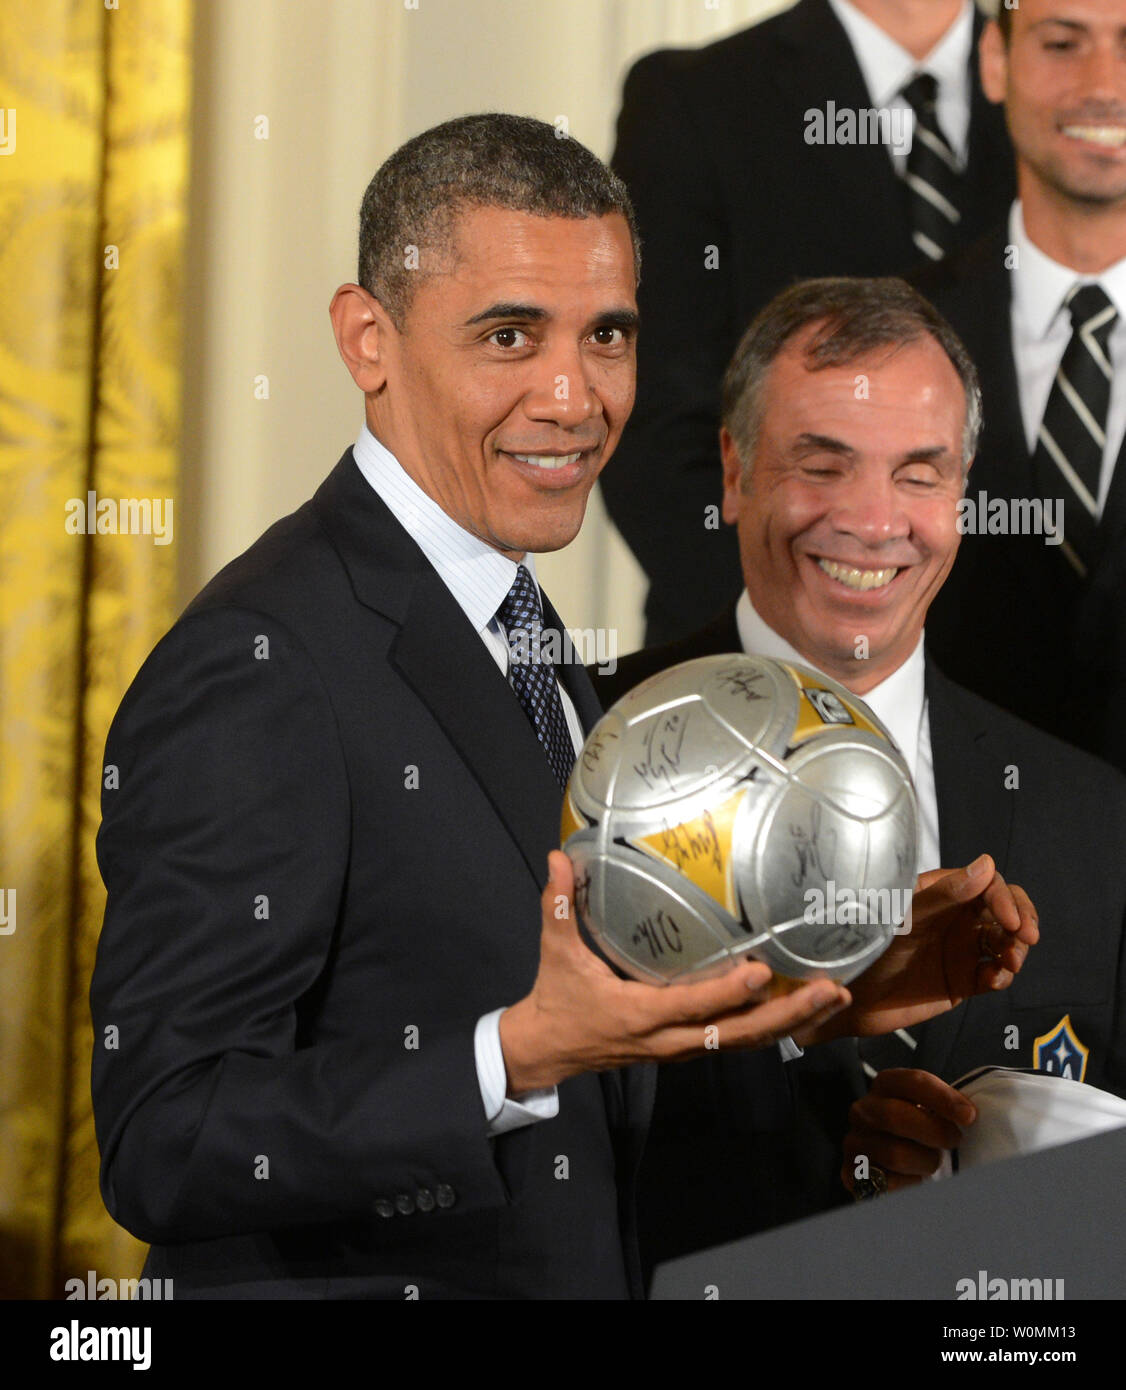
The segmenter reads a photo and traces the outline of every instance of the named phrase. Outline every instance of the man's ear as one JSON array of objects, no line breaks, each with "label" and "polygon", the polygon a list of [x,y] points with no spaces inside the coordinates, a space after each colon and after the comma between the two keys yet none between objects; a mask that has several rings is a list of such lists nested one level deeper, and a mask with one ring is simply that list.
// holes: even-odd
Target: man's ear
[{"label": "man's ear", "polygon": [[979,44],[979,65],[982,88],[987,99],[994,104],[1003,103],[1007,92],[1008,70],[1008,54],[1004,38],[996,21],[991,20],[985,25]]},{"label": "man's ear", "polygon": [[337,288],[330,305],[329,311],[339,352],[358,387],[366,394],[378,391],[385,384],[387,351],[393,335],[397,337],[397,330],[382,304],[359,284],[349,283]]},{"label": "man's ear", "polygon": [[726,427],[720,427],[720,445],[723,468],[724,491],[722,506],[722,516],[724,521],[733,525],[738,522],[742,487],[743,465],[735,443]]}]

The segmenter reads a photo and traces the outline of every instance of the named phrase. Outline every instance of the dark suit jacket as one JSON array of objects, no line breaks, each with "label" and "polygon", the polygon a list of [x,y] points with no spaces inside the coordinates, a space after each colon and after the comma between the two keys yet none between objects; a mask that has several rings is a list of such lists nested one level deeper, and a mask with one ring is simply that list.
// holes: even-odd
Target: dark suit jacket
[{"label": "dark suit jacket", "polygon": [[[545,855],[559,843],[559,790],[518,701],[435,570],[359,473],[349,450],[309,503],[273,527],[206,587],[142,667],[111,728],[105,760],[120,769],[120,790],[106,790],[97,851],[109,898],[91,994],[96,1036],[92,1085],[105,1201],[116,1220],[153,1246],[146,1272],[173,1279],[176,1297],[384,1297],[425,1296],[620,1297],[637,1291],[631,1185],[652,1098],[652,1068],[578,1077],[561,1084],[559,1117],[489,1140],[474,1061],[475,1020],[527,993],[536,974]],[[581,666],[562,675],[586,725],[599,707]]]},{"label": "dark suit jacket", "polygon": [[[905,272],[919,259],[911,239],[906,188],[883,145],[806,145],[807,110],[868,109],[871,101],[849,40],[826,0],[803,0],[793,8],[702,49],[656,52],[641,59],[627,75],[613,164],[633,197],[643,241],[637,402],[613,460],[600,479],[608,511],[649,577],[647,643],[660,643],[695,630],[742,587],[735,533],[717,522],[722,486],[718,444],[719,382],[749,320],[777,293],[798,278],[828,275],[881,275]],[[973,88],[962,236],[970,242],[1001,217],[1013,198],[1012,156],[1001,113],[980,92],[975,51],[971,58]]]},{"label": "dark suit jacket", "polygon": [[[1126,780],[1108,765],[1053,739],[952,683],[928,659],[926,682],[943,864],[954,868],[988,851],[1006,878],[1027,888],[1039,912],[1042,937],[1010,990],[980,997],[912,1031],[918,1042],[913,1064],[951,1082],[978,1065],[1032,1066],[1034,1040],[1051,1032],[1065,1015],[1090,1054],[1084,1080],[1126,1096]],[[767,1228],[846,1200],[838,1175],[849,1101],[867,1090],[853,1041],[845,1040],[808,1049],[803,1058],[783,1065],[776,1049],[709,1057],[661,1069],[651,1138],[642,1163],[642,1239],[647,1264]],[[651,674],[684,660],[741,649],[732,605],[697,636],[622,659],[615,674],[596,679],[604,703],[609,704]]]},{"label": "dark suit jacket", "polygon": [[[1086,579],[1080,579],[1059,546],[1045,544],[1042,535],[964,535],[954,568],[927,616],[928,646],[953,678],[1033,723],[1126,768],[1126,724],[1122,716],[1126,693],[1126,446],[1120,454],[1100,526],[1101,550]],[[1011,283],[1005,261],[1007,230],[999,227],[964,253],[915,276],[916,284],[950,321],[964,341],[980,372],[984,404],[984,432],[967,487],[968,497],[1010,498],[1040,497],[1023,428],[1011,333]]]}]

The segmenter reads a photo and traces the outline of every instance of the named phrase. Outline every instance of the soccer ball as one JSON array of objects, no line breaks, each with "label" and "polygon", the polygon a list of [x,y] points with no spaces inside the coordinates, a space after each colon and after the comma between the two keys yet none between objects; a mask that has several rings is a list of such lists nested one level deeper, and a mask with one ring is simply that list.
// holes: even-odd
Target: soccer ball
[{"label": "soccer ball", "polygon": [[886,729],[862,701],[836,682],[796,664],[736,653],[689,661],[653,676],[617,702],[591,731],[571,773],[562,808],[562,845],[574,863],[577,907],[589,932],[607,958],[636,979],[658,983],[717,974],[749,955],[766,963],[785,983],[826,975],[845,984],[878,959],[897,931],[907,930],[916,867],[917,807],[909,770]]}]

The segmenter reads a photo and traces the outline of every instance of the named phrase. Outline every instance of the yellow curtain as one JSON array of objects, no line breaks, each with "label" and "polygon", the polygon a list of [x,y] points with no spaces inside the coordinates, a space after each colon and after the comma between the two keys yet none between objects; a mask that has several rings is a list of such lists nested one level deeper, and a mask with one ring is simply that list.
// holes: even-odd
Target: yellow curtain
[{"label": "yellow curtain", "polygon": [[136,1278],[145,1249],[111,1221],[100,1199],[89,1087],[92,1034],[86,995],[105,899],[94,855],[106,730],[126,686],[173,616],[175,547],[151,529],[175,521],[180,433],[180,354],[190,92],[191,0],[43,0],[0,6],[0,1032],[0,1296],[62,1298],[69,1277]]}]

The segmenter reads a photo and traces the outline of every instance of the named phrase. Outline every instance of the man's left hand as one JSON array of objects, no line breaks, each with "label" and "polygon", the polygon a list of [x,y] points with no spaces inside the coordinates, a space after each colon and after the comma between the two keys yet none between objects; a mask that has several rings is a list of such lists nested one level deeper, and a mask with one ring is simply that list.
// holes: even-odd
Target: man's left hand
[{"label": "man's left hand", "polygon": [[1008,988],[1039,936],[1037,912],[1022,887],[1007,884],[988,855],[984,855],[964,869],[931,871],[919,876],[913,898],[910,931],[896,936],[881,958],[849,985],[853,1004],[816,1028],[793,1035],[799,1046],[847,1035],[875,1036],[914,1026],[954,1007],[968,996]]}]

